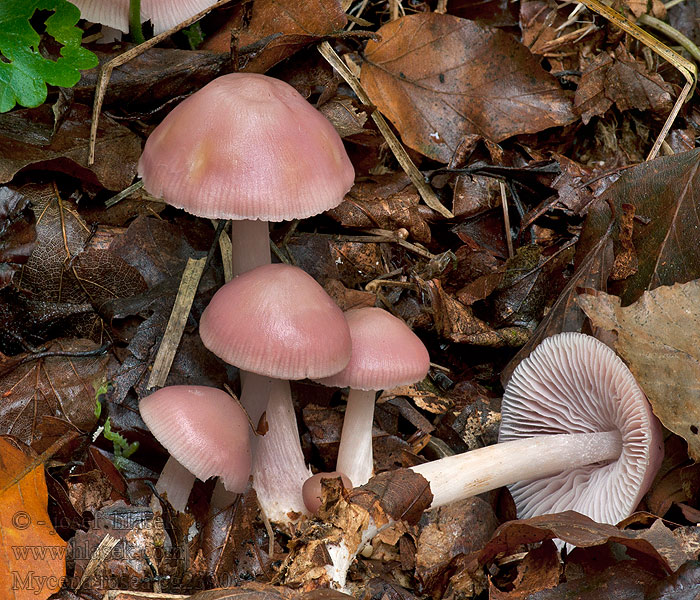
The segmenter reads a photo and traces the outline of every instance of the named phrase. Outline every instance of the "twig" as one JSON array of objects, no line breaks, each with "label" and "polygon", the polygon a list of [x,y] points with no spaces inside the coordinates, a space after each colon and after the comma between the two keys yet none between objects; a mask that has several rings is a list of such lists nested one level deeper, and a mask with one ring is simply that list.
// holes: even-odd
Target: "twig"
[{"label": "twig", "polygon": [[[454,215],[440,203],[435,193],[425,181],[423,174],[417,168],[402,145],[397,138],[382,115],[378,110],[373,110],[371,116],[401,166],[416,187],[424,202],[431,208],[447,218],[452,218]],[[333,49],[328,42],[323,41],[318,48],[320,53],[348,84],[362,103],[369,106],[373,105],[372,101],[358,80]]]},{"label": "twig", "polygon": [[651,28],[655,29],[674,41],[684,48],[696,61],[700,61],[700,49],[688,38],[679,31],[668,24],[654,17],[647,14],[642,14],[638,20],[638,22]]},{"label": "twig", "polygon": [[501,180],[499,180],[500,191],[501,195],[501,201],[504,219],[505,236],[506,238],[509,258],[514,257],[514,251],[510,225],[509,215],[505,183]]},{"label": "twig", "polygon": [[105,201],[105,208],[109,208],[115,205],[122,200],[129,196],[143,187],[143,182],[144,181],[140,180],[135,183],[129,186],[117,194],[113,196]]},{"label": "twig", "polygon": [[206,9],[189,18],[170,30],[164,32],[130,49],[122,54],[107,62],[101,67],[97,82],[93,110],[89,144],[88,166],[94,164],[95,158],[95,148],[99,118],[106,91],[107,86],[113,70],[158,44],[174,33],[192,24],[213,10],[230,2],[232,0],[221,0]]},{"label": "twig", "polygon": [[206,258],[195,259],[189,258],[184,270],[176,299],[160,346],[154,362],[147,386],[147,389],[164,386],[183,333],[205,264]]}]

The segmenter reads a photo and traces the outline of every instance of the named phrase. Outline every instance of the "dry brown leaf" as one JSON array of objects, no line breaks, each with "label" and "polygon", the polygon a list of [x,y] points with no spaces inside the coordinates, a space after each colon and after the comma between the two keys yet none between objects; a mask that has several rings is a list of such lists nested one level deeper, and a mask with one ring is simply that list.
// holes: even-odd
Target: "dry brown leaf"
[{"label": "dry brown leaf", "polygon": [[547,128],[563,125],[575,120],[570,103],[556,80],[541,68],[539,62],[526,47],[504,32],[449,15],[421,13],[396,19],[380,28],[381,41],[367,43],[361,79],[372,101],[395,125],[408,146],[435,160],[447,163],[466,134],[477,133],[496,142],[518,134],[537,132]]},{"label": "dry brown leaf", "polygon": [[0,501],[2,508],[0,512],[0,560],[3,574],[0,578],[0,597],[9,600],[45,600],[62,586],[65,575],[65,556],[66,544],[55,531],[47,513],[48,495],[44,474],[44,464],[31,459],[8,438],[0,437]]},{"label": "dry brown leaf", "polygon": [[628,364],[635,377],[647,395],[655,413],[664,425],[687,441],[689,454],[696,461],[700,460],[700,346],[697,341],[700,328],[700,279],[686,283],[660,287],[644,293],[638,301],[623,309],[619,298],[601,292],[595,295],[585,294],[579,296],[578,303],[596,326],[617,332],[616,350]]},{"label": "dry brown leaf", "polygon": [[[55,356],[31,360],[31,355],[25,356],[26,361],[0,377],[0,392],[2,399],[0,406],[0,434],[11,435],[29,445],[33,444],[38,435],[38,427],[43,416],[52,416],[65,419],[82,431],[89,431],[95,423],[95,391],[104,379],[109,356],[82,357]],[[98,345],[88,340],[56,340],[48,347],[48,351],[70,352],[94,350]]]}]

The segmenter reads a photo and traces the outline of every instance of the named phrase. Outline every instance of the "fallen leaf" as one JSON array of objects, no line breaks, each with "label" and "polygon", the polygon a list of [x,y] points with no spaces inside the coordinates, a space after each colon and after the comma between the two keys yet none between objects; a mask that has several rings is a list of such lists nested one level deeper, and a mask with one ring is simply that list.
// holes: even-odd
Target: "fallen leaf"
[{"label": "fallen leaf", "polygon": [[601,545],[611,541],[624,545],[636,556],[640,555],[652,561],[660,568],[670,573],[670,567],[660,552],[648,541],[640,537],[640,532],[621,530],[612,525],[597,523],[588,517],[572,511],[566,511],[561,513],[546,515],[506,522],[497,529],[493,537],[478,554],[479,564],[491,563],[500,553],[513,554],[520,546],[556,538],[578,547],[585,548]]},{"label": "fallen leaf", "polygon": [[478,497],[463,500],[426,512],[421,520],[422,527],[416,543],[417,548],[415,574],[422,587],[421,591],[435,597],[441,597],[449,580],[451,560],[459,554],[467,554],[480,549],[491,538],[499,523],[490,505]]},{"label": "fallen leaf", "polygon": [[[88,146],[91,118],[91,108],[77,103],[72,105],[70,111],[46,145],[38,146],[19,139],[0,137],[0,183],[9,182],[21,168],[29,167],[33,169],[58,171],[89,182],[100,185],[110,190],[120,190],[131,184],[136,174],[137,162],[141,152],[141,139],[124,126],[104,115],[100,119],[98,130],[95,162],[92,166],[87,165]],[[27,119],[41,119],[53,127],[53,114],[48,104],[36,109],[26,109]]]},{"label": "fallen leaf", "polygon": [[655,413],[664,426],[687,440],[690,457],[700,461],[700,350],[697,333],[700,327],[700,279],[686,283],[660,287],[645,293],[632,305],[622,308],[620,298],[600,292],[596,295],[582,294],[577,301],[595,325],[618,333],[615,348],[625,361],[649,399]]},{"label": "fallen leaf", "polygon": [[582,115],[582,120],[586,125],[594,115],[603,115],[614,103],[620,111],[634,109],[652,112],[663,116],[671,110],[673,102],[673,89],[658,73],[650,73],[643,62],[635,60],[628,52],[623,45],[619,45],[612,54],[603,52],[594,58],[584,70],[574,100],[574,109]]},{"label": "fallen leaf", "polygon": [[[301,3],[295,0],[255,0],[252,7],[252,13],[246,27],[237,33],[236,44],[240,53],[249,60],[237,68],[250,72],[264,73],[273,66],[303,48],[334,32],[341,31],[347,22],[340,0],[310,0]],[[218,52],[230,52],[232,28],[238,24],[239,17],[234,14],[233,23],[225,26],[204,44],[202,48]]]},{"label": "fallen leaf", "polygon": [[[11,435],[29,445],[34,443],[42,417],[51,416],[63,418],[82,431],[90,431],[95,423],[95,390],[104,379],[109,355],[75,357],[50,355],[43,358],[32,359],[32,355],[23,355],[25,361],[0,377],[0,389],[3,397],[0,406],[0,434]],[[47,348],[47,352],[81,352],[95,349],[99,347],[91,340],[55,340]]]},{"label": "fallen leaf", "polygon": [[36,244],[36,235],[34,215],[29,207],[29,200],[21,194],[7,187],[0,187],[0,289],[9,285],[15,272],[27,261]]},{"label": "fallen leaf", "polygon": [[62,198],[52,186],[32,185],[23,186],[22,190],[31,199],[37,222],[37,246],[23,269],[17,285],[21,289],[33,293],[35,298],[59,303],[78,304],[89,302],[99,312],[103,304],[112,299],[131,296],[145,290],[145,284],[141,275],[121,258],[109,250],[92,249],[86,247],[92,231],[79,214],[73,201]]},{"label": "fallen leaf", "polygon": [[700,200],[700,148],[691,151],[649,161],[625,170],[618,181],[608,188],[602,199],[592,206],[580,238],[597,240],[609,226],[611,216],[608,201],[616,208],[614,218],[616,250],[620,220],[623,216],[622,204],[626,203],[634,206],[636,216],[632,238],[638,261],[638,273],[610,286],[610,291],[622,298],[622,304],[627,305],[638,299],[644,291],[659,286],[686,282],[700,277],[700,218],[696,208]]},{"label": "fallen leaf", "polygon": [[26,600],[33,599],[44,600],[61,588],[65,575],[65,559],[66,543],[59,537],[49,519],[47,511],[48,496],[44,473],[44,465],[26,455],[8,438],[0,437],[0,500],[2,507],[0,514],[0,559],[3,564],[3,575],[0,579],[0,596],[9,600]]},{"label": "fallen leaf", "polygon": [[517,134],[532,133],[573,122],[575,118],[568,100],[555,79],[541,68],[539,62],[526,47],[504,32],[449,15],[421,13],[400,18],[379,28],[380,42],[370,41],[365,49],[361,80],[371,99],[398,129],[405,144],[429,157],[445,163],[449,161],[464,136],[471,133],[478,133],[496,143]]},{"label": "fallen leaf", "polygon": [[562,569],[558,550],[552,540],[545,540],[541,546],[529,551],[524,558],[518,565],[516,580],[512,583],[513,589],[509,591],[502,591],[495,586],[492,579],[489,600],[524,600],[543,590],[550,590],[558,585]]}]

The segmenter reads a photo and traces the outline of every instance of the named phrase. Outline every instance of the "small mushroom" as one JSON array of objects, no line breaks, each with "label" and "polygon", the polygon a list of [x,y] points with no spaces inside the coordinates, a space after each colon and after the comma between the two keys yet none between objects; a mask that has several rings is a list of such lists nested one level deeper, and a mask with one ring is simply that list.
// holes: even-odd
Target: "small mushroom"
[{"label": "small mushroom", "polygon": [[352,353],[349,364],[341,371],[331,376],[316,380],[325,385],[350,388],[340,441],[336,468],[347,475],[355,486],[363,485],[371,478],[373,470],[372,429],[376,391],[413,383],[426,377],[430,364],[428,352],[421,340],[399,319],[381,308],[367,307],[346,311],[345,316],[349,326],[352,343]]},{"label": "small mushroom", "polygon": [[255,424],[265,411],[268,431],[254,442],[253,482],[261,505],[267,517],[273,521],[284,522],[295,519],[289,514],[301,514],[306,511],[301,492],[302,485],[311,474],[303,458],[288,380],[327,376],[342,369],[350,360],[351,340],[348,326],[342,312],[325,291],[312,277],[297,267],[281,264],[271,264],[254,269],[236,277],[217,291],[200,319],[200,335],[205,347],[228,363],[246,369],[241,402]]},{"label": "small mushroom", "polygon": [[179,385],[165,387],[142,399],[139,404],[139,410],[144,421],[154,436],[170,453],[173,460],[169,460],[156,485],[156,489],[161,493],[166,493],[169,502],[177,511],[184,511],[195,478],[206,480],[211,477],[218,477],[227,491],[236,493],[245,490],[251,470],[251,457],[247,417],[238,404],[224,391],[212,387]]}]

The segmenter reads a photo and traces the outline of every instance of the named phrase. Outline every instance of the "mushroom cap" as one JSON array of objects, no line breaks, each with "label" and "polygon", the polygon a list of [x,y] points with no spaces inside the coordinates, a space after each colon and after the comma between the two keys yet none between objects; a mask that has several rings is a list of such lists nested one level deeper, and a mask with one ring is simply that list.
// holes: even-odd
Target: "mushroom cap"
[{"label": "mushroom cap", "polygon": [[142,399],[139,404],[139,410],[144,421],[157,440],[167,449],[174,458],[200,480],[206,480],[211,477],[220,477],[226,489],[231,492],[241,492],[246,488],[251,470],[251,457],[248,420],[243,410],[226,392],[212,387],[179,385],[165,387]]},{"label": "mushroom cap", "polygon": [[521,518],[550,513],[574,510],[599,522],[614,524],[631,514],[651,484],[663,457],[663,439],[660,426],[643,392],[622,360],[607,346],[595,338],[579,333],[563,333],[548,338],[518,365],[507,385],[503,399],[499,442],[534,436],[567,433],[590,433],[619,430],[622,440],[622,454],[616,461],[571,469],[549,477],[515,483],[509,487]]},{"label": "mushroom cap", "polygon": [[137,167],[146,191],[174,206],[201,217],[277,221],[308,217],[338,206],[353,183],[354,171],[338,134],[328,120],[287,83],[264,75],[237,73],[219,77],[179,104],[149,136]]},{"label": "mushroom cap", "polygon": [[429,370],[430,359],[427,350],[422,342],[401,319],[395,317],[383,309],[372,307],[348,310],[345,315],[350,331],[352,342],[352,353],[349,363],[343,370],[332,375],[318,380],[323,385],[338,387],[349,387],[362,390],[377,390],[388,389],[416,382],[424,378]]},{"label": "mushroom cap", "polygon": [[[156,35],[173,27],[214,4],[217,0],[142,0],[141,9],[141,21],[151,20]],[[129,0],[71,0],[80,9],[81,17],[94,23],[98,23],[115,28],[125,33],[129,33]]]},{"label": "mushroom cap", "polygon": [[315,280],[300,268],[283,264],[270,264],[248,271],[228,282],[217,291],[202,315],[200,322],[200,335],[205,346],[226,362],[248,371],[280,379],[298,379],[323,377],[345,368],[350,358],[351,340],[347,323],[341,310]]}]

